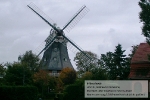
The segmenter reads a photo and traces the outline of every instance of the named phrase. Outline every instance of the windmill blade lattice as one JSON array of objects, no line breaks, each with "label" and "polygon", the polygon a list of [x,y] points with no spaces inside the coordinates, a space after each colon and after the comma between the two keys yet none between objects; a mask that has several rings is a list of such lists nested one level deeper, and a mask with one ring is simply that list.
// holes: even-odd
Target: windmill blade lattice
[{"label": "windmill blade lattice", "polygon": [[48,43],[45,47],[43,50],[42,48],[42,51],[36,56],[39,56],[43,51],[48,49],[52,44],[55,40],[57,36],[56,36],[49,42]]},{"label": "windmill blade lattice", "polygon": [[[85,65],[88,65],[92,63],[95,64],[97,64],[97,60],[99,59],[91,57],[90,55],[86,53],[76,44],[74,44],[76,43],[72,41],[72,40],[65,36],[66,39],[64,40],[67,42],[67,46],[69,50],[71,50],[74,54],[78,54],[76,53],[80,52],[80,57]],[[66,45],[62,43],[62,44],[66,46]]]},{"label": "windmill blade lattice", "polygon": [[[46,39],[46,40],[41,43],[33,52],[36,54],[38,54],[38,57],[42,52],[41,51],[47,50],[48,47],[50,47],[56,38],[56,35],[52,34],[52,30],[53,31],[55,30],[51,29],[50,34]],[[45,43],[46,41],[46,45]],[[44,49],[43,50],[43,48],[44,48]]]},{"label": "windmill blade lattice", "polygon": [[33,50],[34,54],[38,55],[39,53],[39,52],[43,51],[42,50],[45,46],[45,42],[43,41],[40,45]]},{"label": "windmill blade lattice", "polygon": [[47,15],[41,10],[33,3],[32,2],[28,5],[27,5],[31,10],[31,8],[33,9],[40,15],[44,17],[42,18],[45,18],[48,22],[53,23],[55,22]]},{"label": "windmill blade lattice", "polygon": [[82,6],[77,12],[69,21],[69,22],[66,23],[66,26],[65,24],[62,30],[64,30],[64,28],[67,32],[71,32],[70,31],[82,18],[87,14],[89,10],[86,6]]},{"label": "windmill blade lattice", "polygon": [[51,19],[42,11],[35,5],[35,4],[31,3],[28,5],[27,6],[40,17],[48,24],[56,31],[59,32],[59,30],[53,25],[50,23],[54,23],[52,19]]}]

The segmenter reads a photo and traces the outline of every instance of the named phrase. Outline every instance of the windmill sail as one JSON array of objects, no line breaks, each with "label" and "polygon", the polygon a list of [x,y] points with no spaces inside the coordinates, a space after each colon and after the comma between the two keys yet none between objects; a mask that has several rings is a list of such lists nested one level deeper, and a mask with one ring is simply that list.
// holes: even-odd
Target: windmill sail
[{"label": "windmill sail", "polygon": [[36,56],[39,56],[43,51],[48,49],[52,44],[56,38],[56,35],[52,40],[46,43],[45,48],[43,48],[39,54]]},{"label": "windmill sail", "polygon": [[62,30],[64,30],[64,29],[68,32],[82,19],[87,13],[89,10],[86,6],[82,6],[79,10],[69,21],[70,22],[67,22],[65,26],[64,26]]},{"label": "windmill sail", "polygon": [[[62,43],[63,45],[67,46],[69,50],[71,50],[74,54],[78,54],[76,53],[80,52],[80,57],[85,65],[86,66],[87,66],[91,64],[93,64],[97,65],[97,63],[98,59],[94,57],[91,56],[87,53],[80,47],[76,44],[74,43],[76,42],[74,42],[70,39],[69,38],[65,36],[66,37],[65,40],[67,42],[68,42],[67,45],[66,45]],[[68,40],[69,40],[70,41],[68,41]]]},{"label": "windmill sail", "polygon": [[31,3],[28,5],[27,6],[40,17],[48,24],[55,30],[58,32],[60,31],[54,26],[55,25],[50,24],[54,22],[43,12],[35,5],[35,4]]}]

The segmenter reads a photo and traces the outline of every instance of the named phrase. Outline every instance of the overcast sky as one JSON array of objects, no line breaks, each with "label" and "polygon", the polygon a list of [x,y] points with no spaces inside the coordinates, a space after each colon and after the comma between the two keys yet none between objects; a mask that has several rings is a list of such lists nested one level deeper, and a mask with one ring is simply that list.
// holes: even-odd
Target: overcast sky
[{"label": "overcast sky", "polygon": [[[55,22],[61,29],[69,20],[81,7],[81,6],[86,5],[89,11],[78,23],[70,32],[64,34],[67,36],[83,49],[83,50],[90,51],[97,54],[98,56],[109,51],[114,52],[115,47],[120,43],[125,51],[126,49],[126,54],[130,53],[131,47],[132,45],[136,45],[140,43],[145,41],[145,37],[141,35],[141,29],[142,25],[138,17],[141,10],[138,4],[139,0],[0,0],[0,58],[0,63],[4,62],[10,62],[17,61],[18,56],[25,53],[25,51],[30,50],[35,50],[42,43],[43,43],[46,38],[49,34],[50,26],[46,23],[33,12],[26,6],[32,2],[37,6]],[[70,59],[73,59],[73,56],[70,52]]]}]

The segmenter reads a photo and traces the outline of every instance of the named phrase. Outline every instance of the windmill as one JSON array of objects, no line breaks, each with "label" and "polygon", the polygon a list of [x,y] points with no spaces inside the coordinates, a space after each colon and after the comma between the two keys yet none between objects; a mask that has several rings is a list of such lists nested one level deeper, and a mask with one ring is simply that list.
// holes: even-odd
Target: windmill
[{"label": "windmill", "polygon": [[56,75],[57,76],[62,69],[66,67],[74,68],[73,67],[69,59],[67,46],[68,44],[71,49],[76,52],[78,51],[82,53],[80,55],[86,65],[88,65],[92,62],[94,61],[93,58],[86,53],[70,39],[66,36],[65,37],[64,30],[65,30],[69,32],[72,27],[75,26],[75,25],[88,11],[86,7],[86,6],[81,7],[79,10],[67,24],[61,29],[60,28],[55,25],[57,24],[51,24],[53,23],[52,20],[35,5],[32,3],[28,4],[30,5],[26,5],[41,18],[49,25],[50,25],[52,29],[51,30],[49,35],[46,39],[45,41],[46,43],[44,48],[39,52],[38,56],[43,52],[44,52],[41,63],[42,64],[42,68],[41,69],[45,70],[49,70],[52,75]]}]

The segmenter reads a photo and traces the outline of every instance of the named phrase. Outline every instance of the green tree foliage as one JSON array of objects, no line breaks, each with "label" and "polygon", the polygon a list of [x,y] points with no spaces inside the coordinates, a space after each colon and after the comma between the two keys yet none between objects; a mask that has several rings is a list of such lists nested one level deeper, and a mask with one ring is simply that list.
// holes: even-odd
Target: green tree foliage
[{"label": "green tree foliage", "polygon": [[147,0],[140,0],[139,3],[140,9],[141,7],[141,12],[139,14],[140,22],[144,23],[143,24],[142,31],[142,33],[146,38],[147,43],[150,44],[150,2]]},{"label": "green tree foliage", "polygon": [[[93,67],[97,66],[95,65],[96,63],[95,62],[87,63],[89,61],[88,58],[89,57],[87,57],[80,52],[78,52],[75,57],[74,60],[76,63],[77,69],[79,74],[81,74],[85,72],[90,71]],[[97,58],[97,55],[89,51],[83,51],[90,56],[92,58]]]},{"label": "green tree foliage", "polygon": [[120,79],[127,79],[130,69],[129,65],[129,63],[130,65],[129,60],[126,56],[127,55],[124,55],[125,50],[122,50],[122,47],[119,43],[116,47],[114,54],[113,52],[107,52],[106,54],[102,54],[101,57],[99,64],[107,71],[108,77],[110,79],[116,79],[119,75]]},{"label": "green tree foliage", "polygon": [[37,92],[38,92],[36,87],[32,86],[1,86],[0,89],[0,100],[37,100]]},{"label": "green tree foliage", "polygon": [[85,72],[82,76],[81,78],[84,80],[91,80],[93,76],[94,75],[90,72]]},{"label": "green tree foliage", "polygon": [[130,55],[129,53],[129,57],[131,60],[133,56],[138,48],[139,45],[133,45],[131,51],[130,49],[131,53]]},{"label": "green tree foliage", "polygon": [[3,64],[0,64],[0,75],[2,78],[5,74],[6,70],[6,67],[5,69]]},{"label": "green tree foliage", "polygon": [[113,53],[112,52],[108,52],[105,54],[101,54],[101,57],[99,61],[100,66],[106,70],[108,72],[109,71],[111,67],[113,67],[114,62],[113,59]]},{"label": "green tree foliage", "polygon": [[18,58],[18,62],[11,63],[13,64],[7,63],[6,65],[8,68],[6,72],[6,76],[4,77],[5,81],[9,84],[20,85],[32,84],[32,76],[37,70],[38,72],[39,64],[40,59],[39,58],[38,59],[36,55],[31,52],[33,51],[26,51],[25,54],[19,56]]},{"label": "green tree foliage", "polygon": [[67,100],[84,100],[84,81],[79,79],[77,80],[76,80],[74,84],[71,84],[66,87],[65,86],[64,93],[64,98],[62,99]]},{"label": "green tree foliage", "polygon": [[129,67],[130,69],[129,65],[129,63],[130,65],[129,60],[126,56],[127,55],[124,55],[125,50],[122,50],[122,47],[119,43],[118,46],[117,45],[115,51],[113,55],[114,57],[114,61],[117,68],[117,72],[116,75],[117,75],[122,79],[127,78],[129,73]]},{"label": "green tree foliage", "polygon": [[4,77],[6,73],[6,69],[3,64],[0,64],[0,84],[1,86],[4,82],[3,76]]},{"label": "green tree foliage", "polygon": [[25,85],[33,83],[32,82],[32,76],[31,72],[28,68],[24,67],[24,65],[20,63],[16,62],[15,62],[12,64],[7,65],[8,68],[7,69],[6,74],[4,78],[6,82],[6,84],[11,85]]},{"label": "green tree foliage", "polygon": [[77,76],[76,71],[74,69],[67,67],[63,69],[60,74],[59,77],[62,81],[64,84],[65,85],[71,84],[74,83],[75,79],[76,81]]},{"label": "green tree foliage", "polygon": [[105,69],[102,69],[100,66],[99,68],[97,67],[93,69],[92,69],[91,73],[92,71],[92,80],[107,80],[108,79],[107,76]]},{"label": "green tree foliage", "polygon": [[95,67],[95,68],[90,71],[91,72],[86,72],[82,75],[81,79],[86,80],[106,80],[107,79],[107,75],[104,69],[98,68]]},{"label": "green tree foliage", "polygon": [[106,73],[104,69],[103,70],[101,66],[98,62],[97,56],[98,57],[95,53],[94,53],[87,51],[84,52],[87,53],[90,57],[94,59],[94,61],[89,64],[89,62],[87,65],[86,61],[87,63],[87,59],[82,58],[86,56],[81,57],[83,56],[80,56],[83,54],[80,52],[77,53],[75,58],[74,59],[76,62],[77,67],[78,71],[77,74],[78,72],[78,76],[83,78],[84,79],[96,79],[94,80],[99,79],[107,79],[107,77]]},{"label": "green tree foliage", "polygon": [[40,70],[33,75],[33,80],[34,84],[38,89],[38,90],[42,97],[46,97],[48,94],[48,93],[53,91],[54,92],[55,91],[56,79],[52,76],[49,75],[47,71],[41,70]]},{"label": "green tree foliage", "polygon": [[[48,76],[48,72],[43,70],[39,70],[39,72],[37,72],[33,75],[33,79],[34,83],[39,84],[42,86],[48,86],[50,82],[50,81],[53,77],[49,75]],[[54,83],[51,84],[54,86]]]},{"label": "green tree foliage", "polygon": [[32,51],[26,51],[25,54],[19,56],[18,59],[20,63],[27,67],[33,72],[37,72],[39,68],[40,59],[34,54],[33,55]]},{"label": "green tree foliage", "polygon": [[[64,89],[64,84],[60,78],[56,78],[56,84],[55,85],[56,85],[56,90],[59,93],[63,92],[63,89]],[[56,84],[57,84],[57,85]]]}]

